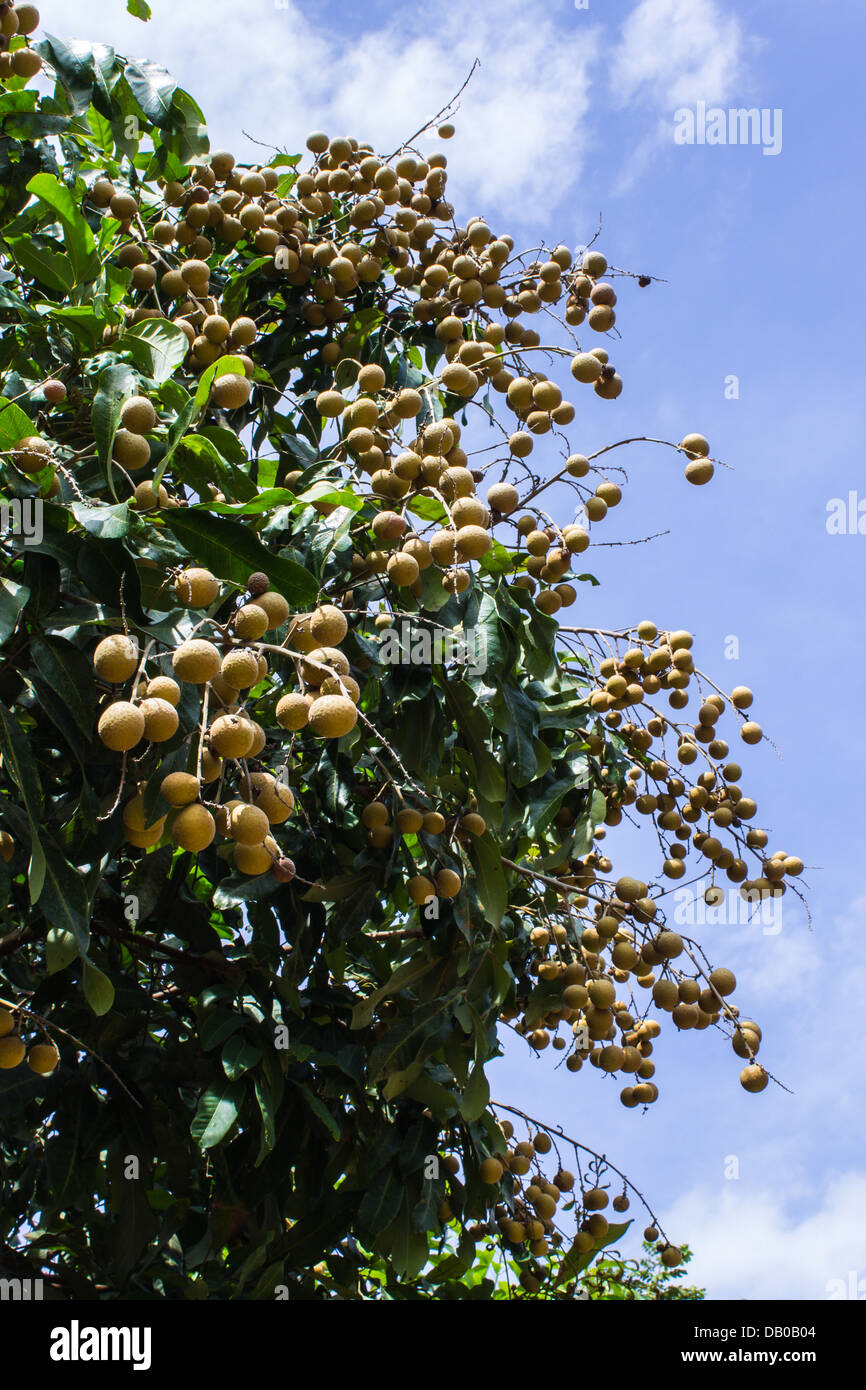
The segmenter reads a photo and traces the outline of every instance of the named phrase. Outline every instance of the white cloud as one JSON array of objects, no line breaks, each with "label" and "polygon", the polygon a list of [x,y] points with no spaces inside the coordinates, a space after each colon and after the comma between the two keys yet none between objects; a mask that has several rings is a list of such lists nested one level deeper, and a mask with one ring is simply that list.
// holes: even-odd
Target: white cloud
[{"label": "white cloud", "polygon": [[[731,1180],[722,1189],[700,1186],[683,1195],[664,1215],[665,1229],[685,1232],[695,1254],[688,1267],[688,1282],[704,1286],[712,1299],[787,1299],[820,1300],[829,1297],[834,1279],[848,1284],[852,1270],[856,1281],[866,1280],[866,1258],[860,1218],[866,1204],[866,1171],[848,1171],[813,1186],[807,1213],[795,1219],[777,1185],[752,1192]],[[865,1283],[860,1297],[866,1297]]]},{"label": "white cloud", "polygon": [[[461,101],[456,137],[445,149],[455,170],[448,192],[463,217],[491,208],[514,222],[548,224],[551,205],[560,201],[577,183],[588,144],[590,70],[599,52],[599,31],[579,15],[558,24],[541,0],[504,0],[496,6],[467,7],[450,0],[437,6],[434,20],[424,7],[395,7],[393,18],[357,28],[310,22],[299,3],[238,7],[229,0],[211,0],[198,17],[208,27],[207,62],[201,62],[202,47],[191,40],[197,13],[188,5],[165,6],[156,0],[153,20],[146,25],[107,11],[95,15],[86,0],[47,0],[42,12],[45,28],[64,35],[73,33],[115,43],[121,52],[145,53],[164,64],[203,106],[215,143],[228,146],[249,160],[257,154],[240,132],[297,151],[311,128],[356,135],[388,154],[454,96],[477,56],[482,61]],[[434,137],[423,142],[426,150],[442,146]]]},{"label": "white cloud", "polygon": [[723,12],[716,0],[641,0],[622,25],[620,42],[614,52],[610,74],[610,87],[616,101],[623,104],[642,98],[668,110],[702,99],[712,104],[729,99],[743,70],[746,42],[739,20]]}]

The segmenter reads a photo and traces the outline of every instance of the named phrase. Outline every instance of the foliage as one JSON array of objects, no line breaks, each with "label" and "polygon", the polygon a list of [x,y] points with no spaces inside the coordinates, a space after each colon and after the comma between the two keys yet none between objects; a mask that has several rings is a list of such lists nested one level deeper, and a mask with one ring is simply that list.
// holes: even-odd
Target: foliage
[{"label": "foliage", "polygon": [[[575,413],[540,363],[566,362],[604,401],[623,388],[605,350],[578,352],[574,329],[608,331],[614,316],[600,252],[576,264],[567,248],[521,255],[479,221],[460,228],[444,198],[445,165],[403,150],[390,163],[349,142],[314,141],[310,169],[287,153],[249,170],[210,154],[201,111],[164,70],[96,43],[15,35],[0,58],[0,318],[3,569],[0,585],[1,984],[12,1036],[27,1039],[31,1067],[0,1059],[4,1264],[74,1298],[500,1298],[487,1242],[495,1236],[526,1296],[572,1297],[590,1278],[624,1298],[610,1260],[586,1269],[627,1228],[604,1217],[612,1165],[526,1116],[524,1141],[497,1120],[485,1071],[509,1025],[533,1047],[624,1074],[626,1106],[655,1100],[648,988],[681,1028],[724,1028],[759,1090],[758,1025],[742,1026],[698,945],[666,929],[658,889],[612,872],[602,839],[630,807],[654,817],[669,879],[682,876],[685,852],[761,897],[782,892],[798,861],[769,860],[715,722],[752,699],[724,700],[677,724],[686,689],[711,690],[690,659],[691,637],[647,624],[617,635],[566,626],[561,612],[594,577],[569,571],[620,494],[600,461],[573,454],[563,431]],[[239,607],[256,607],[255,571],[296,615],[338,606],[349,627],[323,659],[351,729],[335,737],[282,727],[276,705],[292,690],[321,698],[296,625],[241,639]],[[265,658],[248,693],[182,680],[173,731],[111,751],[102,717],[141,700],[192,635]],[[247,869],[224,804],[251,805],[256,771],[292,788],[293,815],[271,818],[263,868]],[[181,812],[161,795],[165,775],[191,773],[218,834],[197,853],[184,847]],[[263,739],[255,755],[227,757],[211,779],[215,712],[224,708]],[[108,634],[128,634],[140,657],[123,680],[106,680],[93,651]],[[562,303],[561,340],[547,352],[521,318]],[[693,482],[713,472],[705,443],[696,435],[673,447]],[[530,522],[516,526],[502,489],[473,511],[475,486],[509,479]],[[55,86],[41,97],[12,60],[36,51]],[[211,572],[214,598],[195,608],[183,596],[191,567]],[[645,1259],[634,1276],[643,1297],[676,1295]],[[582,517],[559,528],[542,509],[552,497],[578,502]],[[39,1039],[57,1044],[61,1062],[45,1075],[32,1068]],[[156,409],[152,428],[127,429],[137,397]],[[664,718],[649,703],[659,691],[672,700]],[[388,824],[372,825],[370,804],[382,802]],[[540,1175],[551,1142],[559,1167]],[[661,1257],[680,1258],[662,1232]]]}]

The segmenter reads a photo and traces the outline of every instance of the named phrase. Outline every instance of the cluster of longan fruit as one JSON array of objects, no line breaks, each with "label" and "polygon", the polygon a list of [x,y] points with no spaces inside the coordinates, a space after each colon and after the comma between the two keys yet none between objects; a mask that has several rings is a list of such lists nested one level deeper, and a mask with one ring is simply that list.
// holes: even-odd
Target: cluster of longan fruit
[{"label": "cluster of longan fruit", "polygon": [[59,1062],[60,1054],[54,1043],[50,1041],[39,1041],[28,1044],[16,1030],[17,1026],[14,1010],[0,1006],[0,1069],[9,1070],[16,1068],[26,1059],[29,1068],[39,1075],[47,1075],[54,1071]]},{"label": "cluster of longan fruit", "polygon": [[[562,1024],[572,1031],[571,1048],[565,1060],[568,1071],[579,1071],[586,1060],[603,1072],[635,1077],[621,1092],[622,1103],[628,1108],[654,1103],[659,1093],[654,1078],[653,1041],[662,1030],[657,1019],[649,1019],[634,1000],[617,997],[623,984],[650,991],[656,1009],[669,1013],[678,1030],[702,1030],[723,1021],[730,1026],[734,1051],[750,1063],[740,1076],[745,1090],[760,1091],[768,1084],[768,1074],[754,1060],[761,1042],[761,1029],[751,1020],[740,1022],[738,1008],[727,1001],[737,985],[733,972],[722,966],[702,973],[696,962],[693,976],[680,971],[671,963],[687,950],[680,934],[656,923],[659,907],[645,883],[628,875],[618,879],[612,891],[597,879],[597,869],[609,872],[610,863],[588,855],[584,861],[574,861],[560,881],[564,888],[573,888],[572,907],[586,925],[576,928],[574,921],[555,921],[533,927],[528,935],[537,957],[529,963],[529,974],[538,978],[544,991],[541,1014],[531,995],[520,995],[500,1015],[539,1052],[552,1044],[555,1051],[565,1051],[569,1042],[558,1031]],[[590,913],[588,890],[601,889]],[[559,997],[551,997],[550,985],[562,986]]]},{"label": "cluster of longan fruit", "polygon": [[[289,606],[283,596],[271,590],[267,576],[258,572],[248,578],[247,598],[218,629],[218,642],[193,635],[171,652],[172,674],[145,675],[136,639],[125,633],[114,633],[99,642],[93,656],[95,675],[112,687],[136,680],[129,699],[111,698],[101,713],[97,729],[102,743],[113,751],[130,753],[144,740],[158,744],[173,739],[179,728],[178,708],[184,684],[202,689],[202,713],[207,702],[209,724],[190,757],[196,771],[168,773],[160,783],[160,797],[175,811],[170,828],[171,839],[183,849],[196,853],[208,847],[218,833],[234,841],[234,863],[239,872],[256,875],[271,869],[282,881],[294,877],[294,866],[281,853],[269,830],[287,819],[295,803],[290,788],[267,771],[249,771],[245,762],[260,755],[268,739],[265,729],[243,709],[248,693],[269,675],[261,640],[271,630],[275,636],[288,624]],[[339,738],[355,726],[360,688],[349,674],[349,664],[338,647],[349,629],[343,612],[330,604],[292,620],[282,652],[294,656],[302,691],[281,696],[274,713],[279,726],[294,732],[307,727],[320,738]],[[162,840],[168,812],[148,821],[142,789],[138,789],[122,810],[127,841],[138,848],[148,848]],[[217,601],[221,589],[215,576],[204,568],[194,567],[179,571],[172,580],[176,598],[190,609],[206,609]],[[227,763],[238,764],[238,795],[224,802],[204,800],[203,788],[218,780],[221,792]]]},{"label": "cluster of longan fruit", "polygon": [[[610,1230],[607,1208],[620,1215],[630,1210],[630,1201],[625,1188],[611,1200],[608,1189],[601,1185],[601,1161],[595,1163],[599,1171],[590,1182],[581,1181],[577,1192],[575,1174],[561,1166],[549,1181],[540,1166],[540,1157],[551,1153],[552,1141],[544,1129],[524,1140],[516,1141],[512,1122],[503,1119],[499,1125],[503,1140],[501,1149],[481,1160],[479,1171],[483,1184],[497,1189],[507,1173],[511,1177],[513,1194],[508,1201],[494,1201],[491,1221],[471,1226],[468,1232],[475,1239],[497,1234],[523,1266],[520,1281],[526,1292],[537,1293],[551,1269],[536,1262],[562,1248],[565,1236],[557,1224],[561,1199],[565,1199],[577,1229],[571,1244],[578,1254],[589,1254],[607,1240]],[[676,1267],[682,1260],[681,1250],[665,1241],[660,1241],[662,1262],[669,1267]],[[444,1161],[448,1173],[455,1176],[460,1165],[455,1155],[446,1155]],[[454,1216],[447,1199],[438,1212],[441,1220],[448,1221]],[[644,1238],[659,1240],[658,1228],[650,1227]]]},{"label": "cluster of longan fruit", "polygon": [[[30,4],[13,5],[9,0],[0,3],[0,82],[5,83],[11,76],[28,80],[42,71],[42,60],[38,53],[29,47],[28,38],[40,24],[40,14],[36,7]],[[20,37],[22,44],[16,42]]]}]

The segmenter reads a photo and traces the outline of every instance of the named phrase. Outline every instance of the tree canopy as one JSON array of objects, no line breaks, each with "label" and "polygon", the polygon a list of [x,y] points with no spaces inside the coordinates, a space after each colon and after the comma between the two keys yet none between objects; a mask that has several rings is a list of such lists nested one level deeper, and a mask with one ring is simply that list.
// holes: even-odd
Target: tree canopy
[{"label": "tree canopy", "polygon": [[[796,888],[802,862],[770,848],[726,739],[761,741],[748,688],[724,692],[696,667],[691,634],[643,619],[621,632],[579,626],[593,543],[621,497],[620,440],[588,457],[576,451],[570,391],[615,414],[619,290],[646,291],[650,278],[611,266],[596,244],[577,254],[561,243],[529,249],[446,201],[447,156],[419,147],[451,136],[450,109],[388,156],[353,138],[311,133],[304,156],[280,151],[252,166],[209,147],[202,111],[162,68],[99,44],[36,34],[34,6],[0,4],[0,378],[0,547],[0,1132],[3,1270],[42,1277],[56,1296],[79,1298],[395,1299],[630,1297],[658,1297],[684,1256],[623,1172],[551,1121],[524,1115],[490,1093],[489,1069],[507,1029],[593,1087],[616,1075],[626,1108],[655,1103],[653,1041],[662,1027],[716,1030],[731,1041],[746,1090],[764,1089],[760,1028],[732,1003],[735,978],[665,918],[672,883],[710,877],[709,906],[738,891],[758,902]],[[645,819],[660,848],[658,879],[644,883],[608,847],[624,817]],[[709,443],[696,432],[654,444],[700,486],[714,475]],[[637,1210],[654,1258],[625,1280],[615,1254]]]}]

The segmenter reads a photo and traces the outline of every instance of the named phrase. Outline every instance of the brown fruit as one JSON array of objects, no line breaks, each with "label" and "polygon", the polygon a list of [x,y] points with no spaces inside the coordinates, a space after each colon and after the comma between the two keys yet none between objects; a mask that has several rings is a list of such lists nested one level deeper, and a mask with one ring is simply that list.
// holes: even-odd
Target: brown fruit
[{"label": "brown fruit", "polygon": [[24,1059],[26,1052],[26,1046],[22,1039],[16,1035],[10,1034],[0,1039],[0,1069],[8,1070],[17,1067]]},{"label": "brown fruit", "polygon": [[455,871],[448,869],[441,869],[436,876],[436,890],[439,896],[448,899],[453,899],[458,895],[462,887],[462,879]]},{"label": "brown fruit", "polygon": [[214,839],[216,828],[213,816],[204,806],[193,804],[182,809],[175,818],[171,830],[172,837],[179,846],[189,852],[197,853],[210,845]]},{"label": "brown fruit", "polygon": [[295,693],[290,693],[282,696],[276,706],[275,715],[278,724],[283,728],[290,731],[296,731],[306,726],[312,701],[311,697]]},{"label": "brown fruit", "polygon": [[177,575],[173,585],[175,593],[180,601],[190,607],[197,608],[205,608],[216,599],[219,591],[219,584],[216,578],[209,570],[195,567],[186,570]]},{"label": "brown fruit", "polygon": [[325,738],[342,737],[355,727],[359,715],[354,704],[348,697],[336,695],[323,695],[313,701],[309,711],[309,726],[317,736]]},{"label": "brown fruit", "polygon": [[137,435],[145,435],[151,432],[157,424],[157,414],[150,400],[143,396],[133,396],[127,400],[121,410],[120,421],[122,427],[131,433]]},{"label": "brown fruit", "polygon": [[[214,380],[211,393],[212,403],[222,409],[229,410],[238,409],[249,402],[252,392],[252,385],[246,377],[231,373],[225,373]],[[186,267],[185,265],[180,273],[184,274]]]},{"label": "brown fruit", "polygon": [[93,662],[96,673],[101,679],[113,684],[123,683],[133,674],[137,666],[139,657],[137,642],[125,634],[116,633],[104,638],[98,645],[93,654]]},{"label": "brown fruit", "polygon": [[257,655],[252,651],[245,649],[236,649],[229,652],[223,657],[221,667],[221,677],[236,691],[245,690],[256,684],[259,678],[259,665]]},{"label": "brown fruit", "polygon": [[280,594],[271,589],[257,597],[255,606],[260,608],[266,613],[268,620],[267,630],[273,630],[282,626],[288,619],[290,610],[287,600]]},{"label": "brown fruit", "polygon": [[172,655],[172,666],[179,679],[190,684],[204,684],[219,672],[221,663],[218,649],[211,643],[202,639],[191,639],[181,644]]},{"label": "brown fruit", "polygon": [[164,742],[171,738],[179,726],[179,719],[176,709],[166,700],[148,697],[141,702],[140,709],[145,721],[145,737],[152,742],[157,743]]},{"label": "brown fruit", "polygon": [[346,636],[348,629],[348,623],[342,610],[333,605],[323,605],[312,613],[309,620],[309,630],[311,635],[320,647],[336,647]]},{"label": "brown fruit", "polygon": [[27,1055],[27,1063],[31,1070],[40,1075],[47,1075],[54,1071],[58,1064],[60,1059],[59,1051],[53,1043],[40,1043],[32,1046]]},{"label": "brown fruit", "polygon": [[167,775],[161,783],[160,792],[164,800],[171,806],[180,807],[190,804],[197,799],[200,791],[200,783],[195,775],[183,772],[174,772]]},{"label": "brown fruit", "polygon": [[[233,625],[235,633],[244,640],[253,641],[260,639],[271,625],[268,615],[263,606],[258,603],[252,604],[246,604],[237,610],[234,616]],[[263,594],[261,598],[267,597]]]},{"label": "brown fruit", "polygon": [[222,756],[237,759],[248,755],[253,741],[253,730],[250,721],[236,714],[227,714],[218,717],[210,726],[209,735],[211,745]]},{"label": "brown fruit", "polygon": [[101,715],[98,725],[98,734],[104,745],[113,751],[127,751],[136,746],[144,735],[145,729],[145,719],[141,709],[127,701],[116,701],[108,706]]},{"label": "brown fruit", "polygon": [[501,1180],[504,1170],[503,1166],[499,1159],[494,1157],[488,1157],[483,1160],[480,1166],[480,1175],[482,1182],[488,1185],[495,1185]]}]

